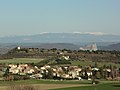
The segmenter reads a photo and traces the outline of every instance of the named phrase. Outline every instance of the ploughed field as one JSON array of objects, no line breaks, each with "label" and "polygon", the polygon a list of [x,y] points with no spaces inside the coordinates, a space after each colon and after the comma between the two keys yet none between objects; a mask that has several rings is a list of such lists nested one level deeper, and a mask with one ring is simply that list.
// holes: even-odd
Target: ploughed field
[{"label": "ploughed field", "polygon": [[71,87],[86,86],[91,86],[92,85],[90,81],[71,81],[67,80],[63,81],[55,80],[20,80],[18,81],[0,81],[0,90],[8,90],[9,88],[18,86],[19,88],[19,85],[33,86],[34,87],[38,90],[47,90],[51,89],[64,88]]},{"label": "ploughed field", "polygon": [[[52,89],[59,89],[59,88],[78,87],[78,86],[89,86],[89,85],[85,85],[85,84],[32,84],[32,85],[26,85],[26,86],[32,86],[32,87],[35,87],[37,90],[52,90]],[[9,90],[9,88],[11,88],[11,87],[16,87],[16,88],[21,86],[2,86],[2,87],[0,87],[0,90]],[[22,85],[21,85],[22,86]],[[16,90],[17,90],[17,89]]]}]

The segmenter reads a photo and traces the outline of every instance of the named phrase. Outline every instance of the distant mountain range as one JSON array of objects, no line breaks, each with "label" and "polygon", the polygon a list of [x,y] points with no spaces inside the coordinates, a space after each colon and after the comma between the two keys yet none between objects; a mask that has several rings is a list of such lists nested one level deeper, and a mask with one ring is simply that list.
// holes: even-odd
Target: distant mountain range
[{"label": "distant mountain range", "polygon": [[98,47],[98,49],[107,50],[120,50],[120,36],[118,35],[113,35],[101,34],[87,33],[83,34],[79,33],[43,33],[41,34],[36,35],[22,36],[16,36],[4,37],[0,37],[0,53],[5,53],[9,50],[17,46],[27,47],[40,48],[48,48],[46,49],[54,48],[63,49],[80,50],[78,49],[82,46],[88,45],[94,43],[96,43]]},{"label": "distant mountain range", "polygon": [[93,34],[95,33],[91,34],[93,33],[88,34],[84,33],[86,34],[76,33],[44,33],[36,35],[22,36],[17,36],[1,37],[0,39],[0,43],[75,43],[90,42],[120,42],[120,37],[119,35],[115,35],[99,34]]}]

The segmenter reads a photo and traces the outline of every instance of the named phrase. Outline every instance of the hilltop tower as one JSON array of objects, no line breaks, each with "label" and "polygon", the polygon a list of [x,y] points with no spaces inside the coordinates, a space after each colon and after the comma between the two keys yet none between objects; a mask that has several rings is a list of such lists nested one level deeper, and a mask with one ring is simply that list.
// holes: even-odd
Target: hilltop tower
[{"label": "hilltop tower", "polygon": [[96,43],[93,44],[81,47],[80,46],[80,50],[87,51],[87,50],[92,51],[97,51],[98,50],[97,47]]},{"label": "hilltop tower", "polygon": [[95,43],[90,46],[92,47],[91,50],[93,51],[97,51],[98,50],[97,47],[96,43]]}]

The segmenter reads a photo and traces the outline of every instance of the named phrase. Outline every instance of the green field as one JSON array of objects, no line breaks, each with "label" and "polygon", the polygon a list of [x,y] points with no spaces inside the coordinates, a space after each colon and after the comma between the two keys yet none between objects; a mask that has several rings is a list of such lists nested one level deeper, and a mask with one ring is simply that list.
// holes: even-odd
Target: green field
[{"label": "green field", "polygon": [[102,83],[97,85],[89,86],[85,86],[73,87],[65,88],[55,89],[51,89],[54,90],[120,90],[120,82],[115,82],[117,83],[113,82],[110,82],[112,83],[108,82],[106,83]]},{"label": "green field", "polygon": [[[60,85],[64,84],[63,85],[67,84],[68,86],[68,84],[73,85],[71,84],[76,84],[79,85],[77,84],[83,85],[83,84],[87,86],[84,86],[70,87],[65,88],[53,89],[50,90],[120,90],[120,81],[100,81],[100,83],[96,85],[92,85],[91,82],[92,81],[88,81],[86,80],[82,81],[68,80],[59,81],[55,80],[35,80],[31,79],[33,80],[26,80],[12,81],[0,81],[0,87],[3,86],[18,85],[31,85],[38,84],[36,85],[43,84],[47,84],[45,85],[52,84],[56,85],[59,84],[57,85],[62,84]],[[86,85],[91,85],[89,86]]]},{"label": "green field", "polygon": [[[12,58],[14,59],[10,59],[0,60],[0,63],[5,64],[14,63],[12,64],[21,63],[37,63],[45,59],[35,58]],[[77,65],[84,66],[93,65],[94,67],[95,63],[96,62],[86,61],[69,61],[73,64],[70,65]],[[111,65],[116,66],[120,68],[120,64],[116,64],[111,62],[97,62],[98,66],[103,66],[104,65],[108,66]]]},{"label": "green field", "polygon": [[[94,66],[95,64],[95,62],[87,61],[71,61],[72,65],[75,65],[86,66],[90,65]],[[111,65],[116,66],[120,68],[120,64],[116,64],[111,62],[97,62],[98,66],[103,66],[104,65],[108,66]]]},{"label": "green field", "polygon": [[37,63],[43,60],[44,59],[40,59],[30,58],[13,58],[15,59],[10,59],[0,60],[0,63],[6,63],[4,64],[14,63],[12,64],[21,63]]}]

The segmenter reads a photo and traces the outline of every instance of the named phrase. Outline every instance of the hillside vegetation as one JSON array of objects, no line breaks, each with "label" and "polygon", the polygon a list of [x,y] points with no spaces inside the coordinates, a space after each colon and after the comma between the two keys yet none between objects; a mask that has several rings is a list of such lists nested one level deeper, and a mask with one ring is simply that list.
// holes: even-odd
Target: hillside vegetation
[{"label": "hillside vegetation", "polygon": [[91,52],[89,51],[72,50],[70,50],[65,49],[59,50],[55,48],[51,49],[47,49],[31,48],[22,48],[19,50],[16,48],[13,49],[8,52],[8,53],[0,55],[0,59],[3,60],[1,59],[6,59],[21,58],[34,58],[38,59],[36,58],[48,59],[52,57],[64,57],[62,56],[67,57],[69,57],[69,60],[72,61],[87,61],[102,62],[107,62],[120,63],[120,52],[118,51],[106,51],[100,50]]}]

